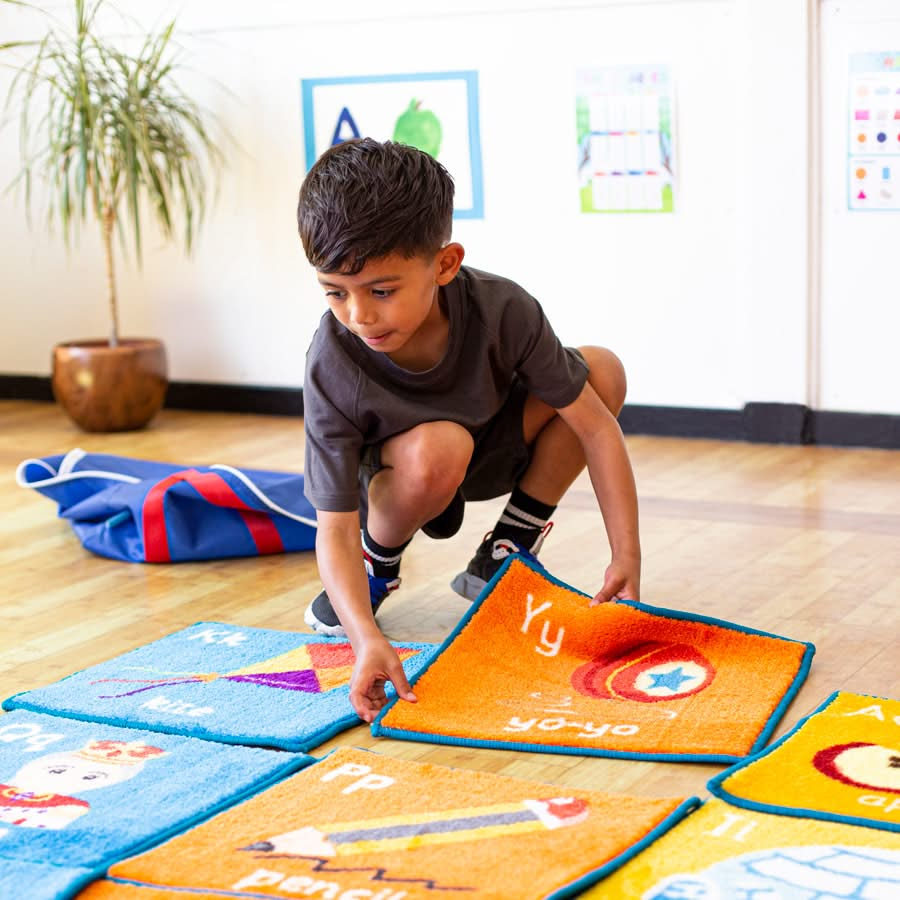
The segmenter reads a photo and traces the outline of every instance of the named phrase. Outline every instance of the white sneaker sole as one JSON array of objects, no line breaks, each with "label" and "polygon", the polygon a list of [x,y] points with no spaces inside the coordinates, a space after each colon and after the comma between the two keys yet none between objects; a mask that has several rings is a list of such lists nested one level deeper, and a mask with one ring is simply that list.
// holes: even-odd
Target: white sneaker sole
[{"label": "white sneaker sole", "polygon": [[484,580],[465,571],[454,577],[450,585],[453,590],[462,597],[471,601],[476,600],[484,588],[486,584]]},{"label": "white sneaker sole", "polygon": [[330,626],[321,622],[316,618],[311,603],[304,612],[304,622],[317,633],[334,637],[346,637],[346,633],[344,629],[341,625]]}]

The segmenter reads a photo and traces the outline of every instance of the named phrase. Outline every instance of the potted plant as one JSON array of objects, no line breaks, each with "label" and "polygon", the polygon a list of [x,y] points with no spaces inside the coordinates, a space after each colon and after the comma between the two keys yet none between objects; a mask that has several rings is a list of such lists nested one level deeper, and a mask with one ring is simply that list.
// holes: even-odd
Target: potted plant
[{"label": "potted plant", "polygon": [[48,190],[48,225],[58,220],[69,248],[80,226],[90,220],[99,225],[104,253],[110,325],[108,338],[69,341],[54,347],[52,381],[55,398],[78,425],[87,431],[120,431],[144,427],[162,406],[168,382],[165,348],[157,339],[120,337],[113,233],[118,232],[124,250],[129,232],[138,265],[142,256],[142,213],[155,221],[166,241],[178,242],[189,255],[204,215],[208,190],[207,171],[218,175],[223,157],[197,105],[186,97],[175,81],[177,56],[172,40],[174,20],[157,33],[145,36],[136,52],[127,52],[97,34],[96,17],[105,0],[74,0],[74,30],[61,29],[46,13],[50,26],[41,40],[6,43],[0,49],[30,51],[30,59],[18,65],[7,99],[7,107],[17,103],[23,162],[18,178],[30,212],[35,177],[45,182]]}]

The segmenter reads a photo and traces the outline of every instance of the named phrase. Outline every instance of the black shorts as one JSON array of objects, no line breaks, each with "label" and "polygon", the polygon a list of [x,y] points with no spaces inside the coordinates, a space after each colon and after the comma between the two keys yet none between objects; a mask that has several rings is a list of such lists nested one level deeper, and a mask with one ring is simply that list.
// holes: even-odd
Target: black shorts
[{"label": "black shorts", "polygon": [[[525,442],[523,430],[523,417],[528,391],[523,382],[516,379],[504,404],[493,418],[473,435],[475,446],[461,489],[466,501],[486,500],[511,493],[530,463],[532,450]],[[381,460],[381,444],[365,445],[360,463],[361,511],[363,515],[367,506],[368,484],[372,477],[384,467]]]}]

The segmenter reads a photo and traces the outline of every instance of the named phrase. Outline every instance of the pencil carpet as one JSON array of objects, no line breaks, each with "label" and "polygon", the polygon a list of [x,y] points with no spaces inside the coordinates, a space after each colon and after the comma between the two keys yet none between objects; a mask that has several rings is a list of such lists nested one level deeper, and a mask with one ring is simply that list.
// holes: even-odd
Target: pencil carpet
[{"label": "pencil carpet", "polygon": [[395,702],[386,707],[373,725],[373,734],[432,742],[657,760],[732,762],[763,746],[806,676],[814,649],[811,645],[700,616],[626,601],[589,607],[589,597],[550,576],[544,569],[520,557],[510,557],[414,684],[418,703]]},{"label": "pencil carpet", "polygon": [[838,900],[883,900],[900,897],[900,835],[850,825],[774,815],[737,809],[713,798],[650,847],[583,895],[586,900],[751,900]]},{"label": "pencil carpet", "polygon": [[569,896],[593,883],[667,830],[697,804],[696,798],[647,798],[560,787],[498,775],[401,760],[353,748],[340,748],[308,769],[141,856],[124,861],[110,869],[109,879],[84,896],[89,899],[119,896],[114,891],[123,883],[200,892],[201,896],[256,897],[321,896],[391,900],[445,897],[541,898]]},{"label": "pencil carpet", "polygon": [[[19,710],[0,717],[0,896],[36,899],[70,897],[79,885],[102,874],[112,862],[141,851],[312,762],[312,757],[253,748],[228,746],[190,738],[65,719]],[[7,883],[16,888],[6,893]]]},{"label": "pencil carpet", "polygon": [[[201,622],[52,684],[16,695],[3,702],[4,709],[21,708],[74,718],[199,737],[204,739],[298,751],[306,750],[360,722],[349,702],[349,683],[355,656],[346,640],[292,632]],[[410,677],[426,662],[434,644],[400,644],[395,647]]]},{"label": "pencil carpet", "polygon": [[900,701],[836,691],[823,704],[765,752],[725,771],[708,782],[712,794],[741,807],[791,815],[820,818],[900,832]]}]

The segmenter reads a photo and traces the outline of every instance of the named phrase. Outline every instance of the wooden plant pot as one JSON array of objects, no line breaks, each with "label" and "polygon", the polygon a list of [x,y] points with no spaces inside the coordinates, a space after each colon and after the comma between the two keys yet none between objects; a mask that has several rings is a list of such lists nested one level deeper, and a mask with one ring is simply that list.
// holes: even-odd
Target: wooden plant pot
[{"label": "wooden plant pot", "polygon": [[88,432],[113,432],[139,429],[147,424],[163,405],[168,384],[165,347],[160,341],[152,339],[121,339],[117,347],[111,347],[106,340],[90,340],[66,342],[56,346],[53,351],[52,386],[56,400],[79,427]]}]

